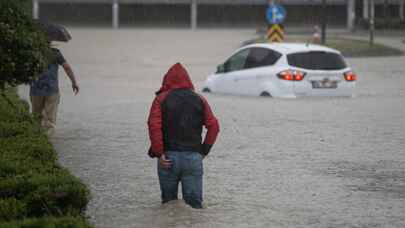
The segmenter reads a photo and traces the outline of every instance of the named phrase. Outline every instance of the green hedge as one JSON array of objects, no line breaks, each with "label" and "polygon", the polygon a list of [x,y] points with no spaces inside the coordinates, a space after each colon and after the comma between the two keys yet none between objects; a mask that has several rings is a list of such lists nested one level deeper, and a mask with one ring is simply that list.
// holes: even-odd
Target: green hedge
[{"label": "green hedge", "polygon": [[0,224],[0,228],[91,228],[91,227],[83,218],[79,217],[63,217],[59,218],[51,217],[43,217],[45,218],[33,219],[27,219],[19,221],[15,221],[7,223]]},{"label": "green hedge", "polygon": [[18,99],[15,89],[8,89],[5,96],[0,96],[0,227],[91,227],[83,218],[83,215],[90,197],[89,189],[77,178],[71,175],[69,171],[59,166],[57,162],[57,154],[40,127],[37,120],[29,114],[28,105]]}]

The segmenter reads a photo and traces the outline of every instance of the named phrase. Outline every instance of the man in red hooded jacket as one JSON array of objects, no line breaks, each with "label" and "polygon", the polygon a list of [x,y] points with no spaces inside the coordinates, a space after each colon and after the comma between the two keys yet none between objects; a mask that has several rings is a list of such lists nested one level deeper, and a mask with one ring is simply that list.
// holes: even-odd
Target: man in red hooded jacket
[{"label": "man in red hooded jacket", "polygon": [[[218,122],[205,98],[194,92],[194,87],[186,70],[179,62],[171,67],[164,77],[162,86],[157,93],[152,105],[148,121],[149,134],[151,142],[151,147],[149,150],[149,156],[158,158],[158,173],[162,199],[162,203],[177,199],[178,195],[178,183],[182,182],[182,191],[185,202],[194,208],[202,208],[202,184],[203,168],[202,161],[205,156],[207,156],[216,140],[219,130],[219,126]],[[207,130],[204,141],[202,139],[202,127],[205,126]]]}]

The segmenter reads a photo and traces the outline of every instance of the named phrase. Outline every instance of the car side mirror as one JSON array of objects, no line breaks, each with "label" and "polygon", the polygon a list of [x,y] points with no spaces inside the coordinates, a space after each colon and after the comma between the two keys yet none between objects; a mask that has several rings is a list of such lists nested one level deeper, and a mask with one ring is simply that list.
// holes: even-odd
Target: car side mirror
[{"label": "car side mirror", "polygon": [[217,72],[215,73],[224,73],[225,71],[225,64],[221,64],[217,66]]}]

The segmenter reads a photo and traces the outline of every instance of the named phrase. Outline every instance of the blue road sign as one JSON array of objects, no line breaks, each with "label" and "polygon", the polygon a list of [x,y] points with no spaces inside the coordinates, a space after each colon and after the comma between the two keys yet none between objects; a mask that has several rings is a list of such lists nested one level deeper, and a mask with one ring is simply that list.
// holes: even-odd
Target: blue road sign
[{"label": "blue road sign", "polygon": [[273,4],[269,6],[266,13],[266,17],[269,24],[280,24],[285,20],[286,16],[286,11],[284,7],[278,4]]}]

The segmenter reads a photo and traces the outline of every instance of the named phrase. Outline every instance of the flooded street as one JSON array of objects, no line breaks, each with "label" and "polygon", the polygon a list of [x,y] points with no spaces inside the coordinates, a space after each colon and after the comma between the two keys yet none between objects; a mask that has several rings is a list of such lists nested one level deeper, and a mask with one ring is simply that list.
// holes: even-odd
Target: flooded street
[{"label": "flooded street", "polygon": [[339,98],[276,99],[205,94],[221,124],[220,136],[210,155],[205,159],[204,193],[206,210],[193,210],[180,201],[161,206],[156,167],[156,161],[146,156],[149,145],[146,120],[155,91],[159,88],[163,75],[171,65],[177,62],[184,62],[198,90],[208,74],[244,41],[255,37],[252,30],[198,30],[194,32],[186,29],[133,29],[129,30],[87,29],[70,29],[74,40],[59,47],[76,72],[81,88],[80,94],[74,98],[67,77],[61,77],[62,100],[59,111],[57,132],[53,141],[60,157],[60,162],[89,185],[93,197],[86,213],[98,228],[145,227],[374,227],[405,227],[405,57],[354,59],[347,59],[360,77],[355,99]]}]

